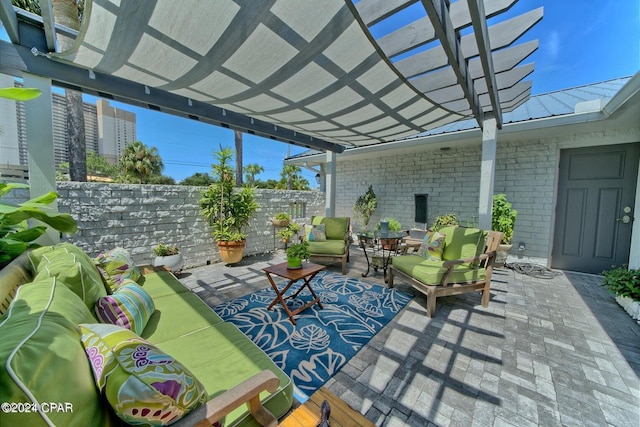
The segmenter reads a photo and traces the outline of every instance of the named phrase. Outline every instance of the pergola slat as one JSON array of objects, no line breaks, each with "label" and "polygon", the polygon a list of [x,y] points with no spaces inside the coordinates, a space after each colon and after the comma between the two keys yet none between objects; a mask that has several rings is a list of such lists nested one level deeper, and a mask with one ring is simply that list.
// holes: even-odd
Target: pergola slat
[{"label": "pergola slat", "polygon": [[362,0],[355,5],[361,18],[367,26],[375,25],[377,23],[385,19],[408,6],[417,2],[419,0]]}]

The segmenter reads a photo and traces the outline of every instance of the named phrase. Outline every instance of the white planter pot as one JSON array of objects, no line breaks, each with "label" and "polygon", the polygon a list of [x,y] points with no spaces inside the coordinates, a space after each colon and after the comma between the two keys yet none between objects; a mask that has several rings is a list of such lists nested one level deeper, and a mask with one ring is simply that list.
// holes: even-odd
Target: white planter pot
[{"label": "white planter pot", "polygon": [[625,310],[632,318],[640,323],[640,301],[635,301],[631,298],[618,295],[616,295],[615,299],[618,304],[622,306]]},{"label": "white planter pot", "polygon": [[153,266],[161,266],[163,265],[167,267],[173,272],[182,270],[184,263],[183,255],[179,253],[175,255],[165,256],[156,256],[153,263]]},{"label": "white planter pot", "polygon": [[505,265],[508,255],[508,254],[511,249],[513,245],[511,244],[500,244],[497,251],[496,252],[496,257],[494,262],[494,266],[497,267],[502,267]]}]

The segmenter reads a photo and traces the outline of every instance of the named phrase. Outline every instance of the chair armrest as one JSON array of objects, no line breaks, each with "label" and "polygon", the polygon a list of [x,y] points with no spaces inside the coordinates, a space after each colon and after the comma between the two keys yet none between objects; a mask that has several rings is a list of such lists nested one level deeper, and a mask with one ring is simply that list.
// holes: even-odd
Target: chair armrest
[{"label": "chair armrest", "polygon": [[259,397],[260,393],[265,390],[271,393],[276,391],[280,383],[278,378],[271,370],[264,370],[259,373],[217,396],[190,412],[184,417],[171,426],[195,426],[199,427],[210,426],[215,422],[221,419],[230,412],[244,403],[248,404],[250,412],[260,425],[273,427],[277,426],[278,421],[267,409],[263,407]]},{"label": "chair armrest", "polygon": [[459,259],[453,260],[448,260],[443,262],[443,267],[448,269],[456,265],[467,263],[471,263],[473,262],[478,263],[483,260],[488,259],[493,256],[495,256],[495,251],[493,252],[484,253],[478,256],[470,258]]}]

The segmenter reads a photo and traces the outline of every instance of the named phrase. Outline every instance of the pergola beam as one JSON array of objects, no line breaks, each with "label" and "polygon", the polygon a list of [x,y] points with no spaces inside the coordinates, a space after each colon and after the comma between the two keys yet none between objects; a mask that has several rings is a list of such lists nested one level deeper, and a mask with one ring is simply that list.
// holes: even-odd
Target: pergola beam
[{"label": "pergola beam", "polygon": [[19,43],[19,27],[17,17],[15,12],[11,0],[0,0],[0,18],[6,30],[10,40],[14,43]]},{"label": "pergola beam", "polygon": [[467,0],[469,11],[475,32],[475,38],[477,43],[479,58],[482,65],[485,82],[486,82],[487,90],[491,103],[494,118],[496,121],[497,130],[502,128],[502,113],[500,103],[498,96],[498,89],[495,77],[490,44],[483,2],[482,0]]},{"label": "pergola beam", "polygon": [[419,0],[362,0],[355,4],[357,11],[364,23],[368,26],[374,25],[403,9],[417,2]]},{"label": "pergola beam", "polygon": [[421,0],[425,8],[447,57],[468,102],[473,115],[481,128],[483,127],[483,111],[479,104],[478,98],[473,85],[473,81],[469,74],[466,60],[460,46],[460,41],[459,37],[455,31],[449,15],[448,6],[448,0]]}]

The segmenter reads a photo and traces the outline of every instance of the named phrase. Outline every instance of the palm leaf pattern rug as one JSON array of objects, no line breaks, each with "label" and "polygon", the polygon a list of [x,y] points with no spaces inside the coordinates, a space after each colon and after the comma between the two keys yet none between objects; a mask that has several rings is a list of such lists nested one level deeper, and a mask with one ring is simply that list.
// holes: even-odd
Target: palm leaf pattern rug
[{"label": "palm leaf pattern rug", "polygon": [[[393,318],[413,298],[409,294],[365,281],[321,270],[311,281],[311,285],[323,304],[323,310],[316,304],[295,316],[296,325],[292,324],[279,302],[270,311],[266,308],[276,296],[271,287],[216,306],[215,310],[224,320],[234,324],[274,360],[277,365],[292,378],[296,387],[299,401],[309,396],[329,379],[363,346]],[[289,308],[294,310],[312,300],[311,294],[305,289],[297,298],[286,300]],[[302,284],[296,283],[288,291],[288,295],[296,292]],[[286,285],[285,281],[278,284],[280,290]]]}]

